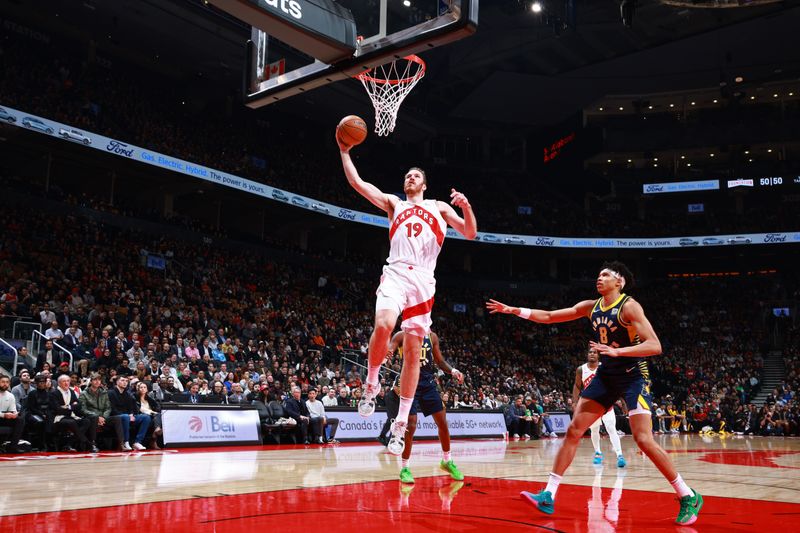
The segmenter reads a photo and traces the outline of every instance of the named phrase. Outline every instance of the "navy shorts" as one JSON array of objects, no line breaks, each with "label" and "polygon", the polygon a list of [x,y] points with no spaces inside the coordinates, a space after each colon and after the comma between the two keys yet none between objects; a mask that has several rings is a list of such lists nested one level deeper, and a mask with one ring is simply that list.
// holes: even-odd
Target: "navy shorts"
[{"label": "navy shorts", "polygon": [[606,409],[613,406],[617,399],[622,398],[625,402],[630,415],[643,414],[650,414],[652,410],[652,399],[650,391],[650,381],[640,374],[632,376],[620,375],[602,375],[599,371],[587,387],[581,393],[581,397],[593,400],[599,403]]},{"label": "navy shorts", "polygon": [[420,378],[415,394],[414,400],[409,415],[415,415],[421,411],[424,416],[430,416],[443,410],[444,408],[440,394],[434,381]]}]

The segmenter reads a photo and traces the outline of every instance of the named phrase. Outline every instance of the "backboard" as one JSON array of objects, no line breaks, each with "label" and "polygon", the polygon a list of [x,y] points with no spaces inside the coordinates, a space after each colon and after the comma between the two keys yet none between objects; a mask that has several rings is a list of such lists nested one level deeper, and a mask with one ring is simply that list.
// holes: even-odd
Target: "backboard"
[{"label": "backboard", "polygon": [[209,0],[213,4],[250,24],[253,29],[249,43],[244,97],[247,107],[258,108],[339,80],[346,79],[393,60],[456,41],[472,34],[477,30],[479,0]]}]

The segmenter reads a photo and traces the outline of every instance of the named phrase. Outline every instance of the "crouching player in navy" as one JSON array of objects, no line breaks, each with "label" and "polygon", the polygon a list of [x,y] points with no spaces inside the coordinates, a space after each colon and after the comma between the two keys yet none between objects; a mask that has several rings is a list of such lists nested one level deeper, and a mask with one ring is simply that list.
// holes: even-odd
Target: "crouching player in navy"
[{"label": "crouching player in navy", "polygon": [[[401,483],[413,484],[414,480],[409,467],[413,438],[417,425],[417,413],[421,411],[424,416],[432,416],[437,426],[439,438],[442,449],[442,458],[440,462],[440,468],[451,475],[454,480],[461,481],[464,477],[452,460],[450,450],[450,437],[445,408],[435,380],[436,370],[434,363],[446,373],[450,375],[460,383],[463,383],[464,375],[459,371],[451,367],[443,357],[440,351],[438,336],[433,332],[423,338],[420,360],[420,375],[413,402],[409,415],[404,448],[402,454],[402,468],[400,472],[400,479]],[[401,331],[393,336],[390,342],[388,353],[393,354],[396,350],[402,359],[403,353],[403,342],[405,333]],[[389,394],[399,394],[395,386]]]}]

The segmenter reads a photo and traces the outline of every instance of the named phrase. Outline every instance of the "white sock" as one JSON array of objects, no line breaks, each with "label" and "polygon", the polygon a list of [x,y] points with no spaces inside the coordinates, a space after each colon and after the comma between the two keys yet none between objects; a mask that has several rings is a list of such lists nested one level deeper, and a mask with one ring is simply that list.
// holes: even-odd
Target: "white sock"
[{"label": "white sock", "polygon": [[398,414],[394,421],[398,422],[402,422],[407,423],[411,407],[412,407],[414,398],[406,398],[401,396],[400,398]]},{"label": "white sock", "polygon": [[401,464],[402,468],[405,468],[409,466],[410,462],[410,458],[408,459],[401,459]]},{"label": "white sock", "polygon": [[371,365],[368,370],[367,383],[370,387],[375,388],[379,383],[379,378],[380,366],[373,367]]},{"label": "white sock", "polygon": [[607,426],[610,441],[615,452],[618,457],[622,455],[621,443],[619,435],[617,433],[615,428],[608,428]]},{"label": "white sock", "polygon": [[616,423],[616,416],[613,410],[611,410],[603,416],[603,423],[607,431],[613,448],[617,456],[622,455],[622,452],[620,438],[617,432]]},{"label": "white sock", "polygon": [[562,476],[557,475],[553,473],[550,473],[547,485],[545,490],[551,493],[553,499],[555,499],[556,493],[558,489],[560,483],[562,479]]},{"label": "white sock", "polygon": [[590,435],[592,443],[596,453],[601,453],[600,442],[600,438],[599,425],[598,427],[594,427],[590,429]]},{"label": "white sock", "polygon": [[451,459],[451,455],[450,451],[446,451],[445,453],[443,450],[442,459],[445,462],[449,462]]},{"label": "white sock", "polygon": [[678,474],[677,478],[670,483],[676,492],[680,497],[689,496],[693,496],[694,494],[693,492],[683,480],[680,474]]}]

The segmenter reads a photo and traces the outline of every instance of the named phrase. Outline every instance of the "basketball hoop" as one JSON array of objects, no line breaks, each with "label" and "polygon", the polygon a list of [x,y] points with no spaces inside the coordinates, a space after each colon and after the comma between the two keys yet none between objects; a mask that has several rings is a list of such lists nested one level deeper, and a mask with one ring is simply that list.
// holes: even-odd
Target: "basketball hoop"
[{"label": "basketball hoop", "polygon": [[386,64],[368,70],[355,76],[362,84],[366,90],[373,104],[376,114],[375,133],[380,136],[385,136],[394,130],[398,111],[404,99],[424,75],[426,68],[425,62],[419,57],[415,55],[409,55]]}]

